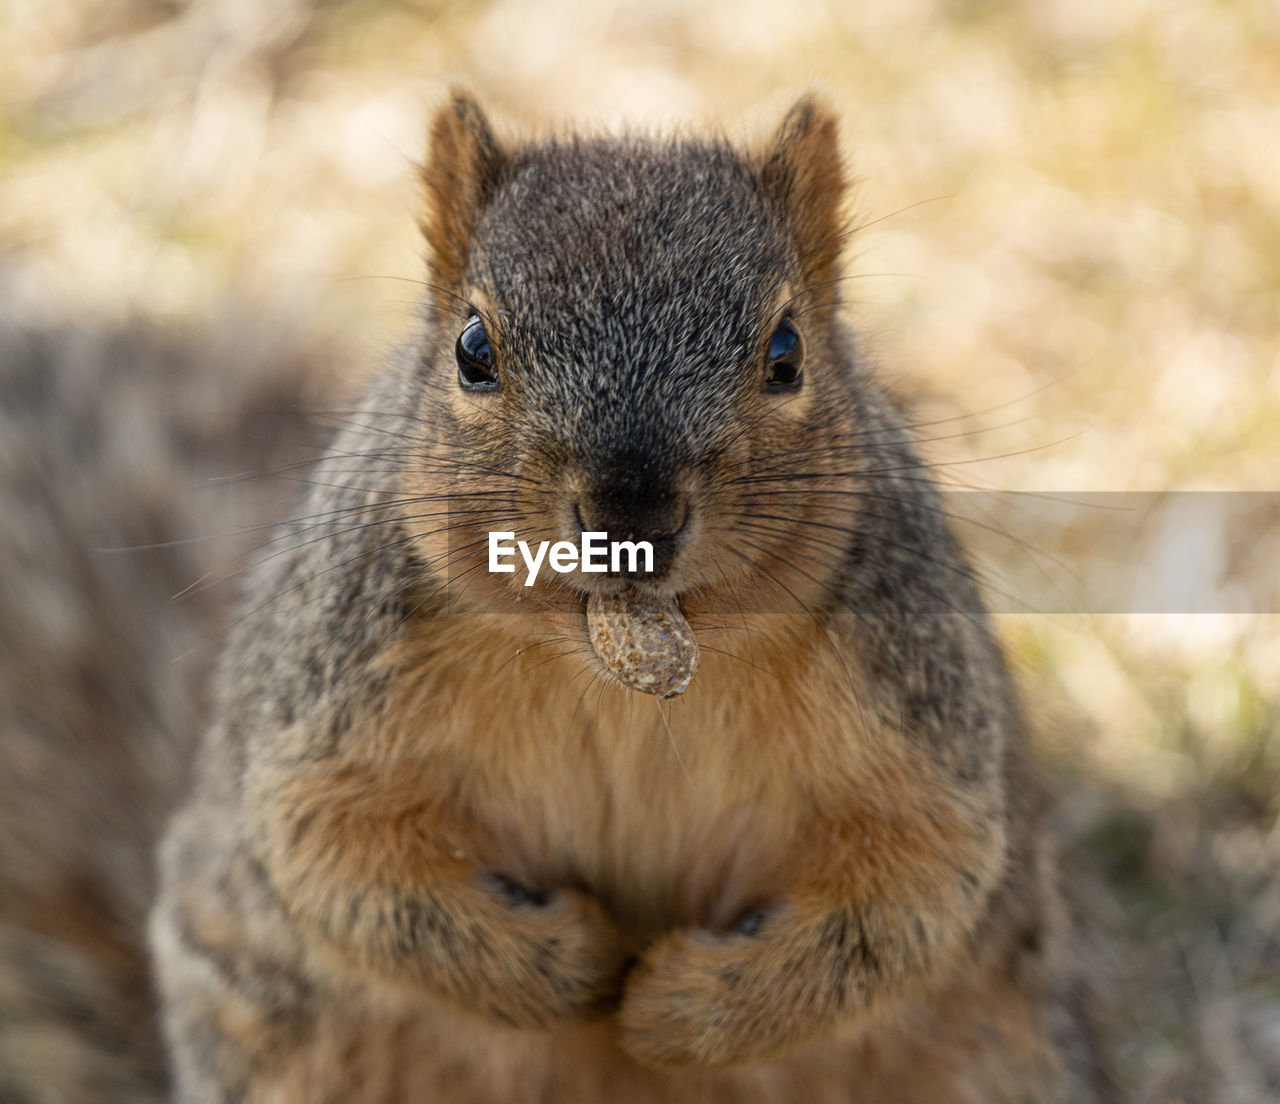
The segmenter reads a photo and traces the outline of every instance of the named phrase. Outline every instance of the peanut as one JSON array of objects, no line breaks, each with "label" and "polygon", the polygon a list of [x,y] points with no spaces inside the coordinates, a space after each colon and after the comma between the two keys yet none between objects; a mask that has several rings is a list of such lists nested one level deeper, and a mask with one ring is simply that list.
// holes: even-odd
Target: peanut
[{"label": "peanut", "polygon": [[586,615],[590,641],[596,653],[609,671],[617,680],[632,689],[670,699],[684,693],[698,668],[699,648],[690,628],[674,600],[660,600],[639,591],[604,597],[594,594],[588,601]]}]

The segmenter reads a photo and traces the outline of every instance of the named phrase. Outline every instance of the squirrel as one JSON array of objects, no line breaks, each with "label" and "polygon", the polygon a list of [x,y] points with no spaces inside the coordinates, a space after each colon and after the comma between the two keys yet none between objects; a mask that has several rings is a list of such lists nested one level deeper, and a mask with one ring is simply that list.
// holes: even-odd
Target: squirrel
[{"label": "squirrel", "polygon": [[[305,505],[266,548],[226,644],[191,785],[164,835],[149,939],[177,1102],[306,1101],[1101,1101],[1113,1099],[1103,1040],[1069,915],[1016,691],[903,410],[866,362],[843,317],[839,294],[847,183],[834,111],[813,94],[798,99],[766,142],[748,150],[720,138],[566,135],[521,143],[500,139],[476,100],[458,91],[433,119],[423,177],[428,278],[416,340],[382,372],[315,472]],[[700,644],[699,670],[669,703],[620,684],[589,640],[585,609],[597,598],[666,602]],[[533,582],[484,570],[485,536],[501,529],[533,542],[601,532],[654,545],[652,572],[574,572]]]}]

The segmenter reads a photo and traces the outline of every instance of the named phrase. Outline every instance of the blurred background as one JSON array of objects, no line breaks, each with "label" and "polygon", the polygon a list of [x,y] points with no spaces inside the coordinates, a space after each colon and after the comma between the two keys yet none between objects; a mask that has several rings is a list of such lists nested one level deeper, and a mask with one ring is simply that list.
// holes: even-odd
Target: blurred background
[{"label": "blurred background", "polygon": [[[135,324],[195,333],[270,326],[275,343],[306,350],[316,395],[342,394],[409,332],[420,269],[415,176],[430,112],[456,81],[471,87],[512,135],[577,122],[664,130],[693,124],[750,140],[766,132],[797,93],[817,83],[842,113],[844,146],[858,184],[846,303],[884,375],[918,403],[928,455],[948,487],[1050,492],[1280,491],[1280,7],[1271,0],[866,0],[575,2],[363,0],[0,0],[0,297],[9,323],[87,329]],[[999,615],[1036,721],[1038,755],[1054,781],[1067,853],[1116,1004],[1120,1067],[1136,1101],[1258,1102],[1280,1098],[1280,640],[1280,613]],[[1265,510],[1216,569],[1274,578],[1280,517]]]}]

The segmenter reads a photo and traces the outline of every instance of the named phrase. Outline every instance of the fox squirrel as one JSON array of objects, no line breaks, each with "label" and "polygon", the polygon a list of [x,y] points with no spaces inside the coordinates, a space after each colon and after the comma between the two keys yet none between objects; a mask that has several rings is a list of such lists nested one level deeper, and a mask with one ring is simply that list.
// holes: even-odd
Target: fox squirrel
[{"label": "fox squirrel", "polygon": [[[314,473],[311,494],[254,571],[223,655],[193,781],[164,837],[149,939],[178,1102],[309,1101],[1104,1101],[1112,1098],[1086,980],[1073,944],[1037,783],[1025,763],[1025,722],[967,566],[899,410],[859,355],[838,308],[845,180],[833,113],[813,96],[800,99],[759,151],[712,138],[567,137],[518,145],[499,140],[474,100],[458,93],[434,118],[424,179],[429,280],[417,342],[382,374]],[[585,610],[601,601],[662,604],[699,645],[698,671],[670,703],[621,685],[587,629]],[[484,570],[485,536],[498,529],[530,541],[575,539],[588,529],[653,544],[651,573],[573,571],[534,582]]]}]

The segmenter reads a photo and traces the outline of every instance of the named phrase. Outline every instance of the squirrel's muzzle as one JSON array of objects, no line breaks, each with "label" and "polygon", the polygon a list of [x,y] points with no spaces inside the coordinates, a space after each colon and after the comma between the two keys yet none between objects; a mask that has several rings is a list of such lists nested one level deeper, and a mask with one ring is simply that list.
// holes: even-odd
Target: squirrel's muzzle
[{"label": "squirrel's muzzle", "polygon": [[605,532],[609,541],[649,542],[653,550],[652,572],[621,570],[616,573],[621,577],[632,579],[658,579],[667,575],[672,568],[689,527],[690,508],[686,497],[664,487],[633,478],[623,478],[612,482],[596,494],[585,497],[574,506],[576,519],[581,532]]}]

